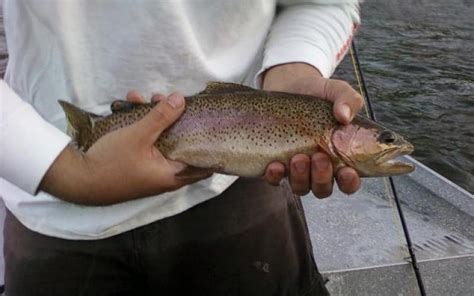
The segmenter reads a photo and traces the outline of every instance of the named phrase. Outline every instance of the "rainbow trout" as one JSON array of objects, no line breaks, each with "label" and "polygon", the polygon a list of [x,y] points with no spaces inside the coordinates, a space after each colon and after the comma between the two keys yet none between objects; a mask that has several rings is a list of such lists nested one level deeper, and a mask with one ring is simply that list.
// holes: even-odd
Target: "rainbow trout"
[{"label": "rainbow trout", "polygon": [[[279,92],[267,92],[232,83],[211,82],[203,92],[186,98],[185,111],[178,121],[163,133],[155,144],[166,158],[182,162],[196,168],[226,174],[248,177],[262,176],[268,164],[274,161],[278,161],[288,166],[291,157],[300,153],[310,155],[321,148],[331,157],[334,167],[351,166],[363,177],[400,175],[414,171],[413,165],[393,160],[398,156],[411,153],[414,147],[398,134],[370,120],[358,116],[348,125],[340,125],[332,114],[332,103],[312,96]],[[113,113],[105,117],[85,112],[67,102],[59,101],[66,114],[71,135],[79,148],[85,151],[106,133],[131,124],[145,116],[154,105],[153,103],[140,104],[123,101],[117,101],[112,104]]]}]

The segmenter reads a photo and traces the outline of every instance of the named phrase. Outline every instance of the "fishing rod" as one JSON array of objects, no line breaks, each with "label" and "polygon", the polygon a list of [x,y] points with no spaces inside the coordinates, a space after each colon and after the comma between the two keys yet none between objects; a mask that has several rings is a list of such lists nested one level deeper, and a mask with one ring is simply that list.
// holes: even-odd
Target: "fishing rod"
[{"label": "fishing rod", "polygon": [[[397,210],[401,223],[406,241],[408,250],[410,257],[410,262],[414,270],[419,289],[422,296],[426,296],[426,293],[423,280],[420,272],[415,253],[413,247],[411,239],[402,208],[400,200],[398,196],[394,181],[392,177],[388,177],[389,182],[390,186],[396,205]],[[376,118],[367,89],[362,69],[361,68],[358,56],[358,52],[354,40],[352,40],[351,45],[351,55],[354,68],[361,93],[368,108],[368,115],[372,120],[377,121]]]}]

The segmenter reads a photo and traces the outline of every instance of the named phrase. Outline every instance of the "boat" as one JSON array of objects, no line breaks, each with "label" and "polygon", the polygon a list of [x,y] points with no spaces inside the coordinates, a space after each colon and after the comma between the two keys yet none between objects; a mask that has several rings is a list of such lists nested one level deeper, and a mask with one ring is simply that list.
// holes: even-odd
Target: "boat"
[{"label": "boat", "polygon": [[403,211],[417,263],[418,271],[422,281],[424,292],[422,294],[409,252],[405,235],[392,193],[385,178],[365,178],[362,187],[358,192],[350,196],[336,190],[330,198],[319,200],[310,195],[304,197],[303,202],[316,261],[321,272],[327,280],[326,286],[333,295],[474,295],[474,196],[460,187],[411,157],[404,157],[402,160],[416,164],[416,171],[410,174],[393,178]]}]

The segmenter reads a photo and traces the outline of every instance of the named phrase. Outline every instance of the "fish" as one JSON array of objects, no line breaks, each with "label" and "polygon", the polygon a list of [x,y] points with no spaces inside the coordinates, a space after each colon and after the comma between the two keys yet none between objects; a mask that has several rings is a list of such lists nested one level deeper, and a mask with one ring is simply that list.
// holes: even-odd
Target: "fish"
[{"label": "fish", "polygon": [[[184,163],[193,169],[243,177],[259,177],[263,175],[268,165],[273,162],[280,162],[288,168],[292,156],[299,154],[311,155],[318,151],[324,151],[329,155],[335,171],[342,167],[348,166],[354,168],[361,177],[381,177],[405,174],[414,171],[414,165],[395,160],[398,156],[410,154],[415,147],[400,135],[373,121],[359,115],[348,125],[340,124],[333,115],[333,104],[329,101],[308,95],[258,90],[239,84],[220,82],[209,82],[202,92],[185,98],[185,110],[180,118],[160,136],[155,145],[166,158]],[[112,113],[106,116],[102,116],[87,112],[65,101],[59,101],[66,115],[70,133],[77,147],[85,152],[105,134],[134,123],[142,118],[154,107],[155,103],[135,103],[117,100],[111,104]],[[185,171],[181,177],[185,177]]]}]

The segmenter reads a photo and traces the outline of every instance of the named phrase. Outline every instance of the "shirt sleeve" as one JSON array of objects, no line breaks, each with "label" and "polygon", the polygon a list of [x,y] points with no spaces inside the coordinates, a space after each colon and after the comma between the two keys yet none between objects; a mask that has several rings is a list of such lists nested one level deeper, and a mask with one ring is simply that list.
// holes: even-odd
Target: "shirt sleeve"
[{"label": "shirt sleeve", "polygon": [[302,62],[313,66],[318,69],[323,76],[327,78],[331,76],[349,48],[354,32],[360,22],[358,0],[337,1],[325,0],[307,1],[287,0],[280,1],[281,9],[276,18],[266,41],[262,66],[256,77],[255,84],[261,87],[261,74],[266,70],[276,65],[294,62]]},{"label": "shirt sleeve", "polygon": [[68,136],[43,119],[35,110],[31,105],[24,101],[2,80],[0,80],[0,177],[6,180],[32,195],[36,194],[38,186],[47,170],[57,157],[70,141]]}]

